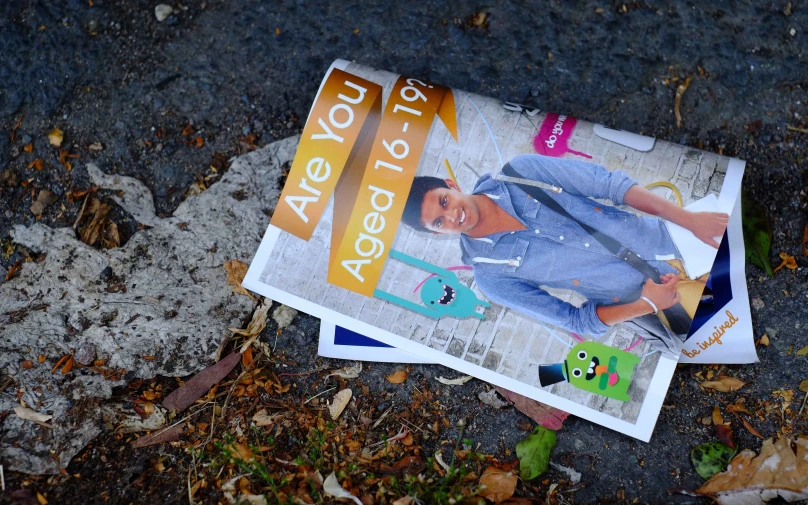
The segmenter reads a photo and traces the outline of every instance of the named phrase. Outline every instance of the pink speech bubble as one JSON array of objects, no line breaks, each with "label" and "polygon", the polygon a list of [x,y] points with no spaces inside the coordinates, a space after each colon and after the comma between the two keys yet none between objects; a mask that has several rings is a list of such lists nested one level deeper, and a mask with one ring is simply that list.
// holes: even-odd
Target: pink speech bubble
[{"label": "pink speech bubble", "polygon": [[577,121],[575,118],[565,116],[554,113],[549,113],[542,123],[538,133],[534,139],[534,148],[538,154],[555,157],[562,157],[565,153],[569,153],[591,159],[590,155],[570,149],[568,143]]}]

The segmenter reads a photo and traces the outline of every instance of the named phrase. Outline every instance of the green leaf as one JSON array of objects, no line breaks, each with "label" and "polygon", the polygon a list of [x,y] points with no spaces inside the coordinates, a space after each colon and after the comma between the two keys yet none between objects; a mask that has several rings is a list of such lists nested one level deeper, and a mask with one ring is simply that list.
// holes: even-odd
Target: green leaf
[{"label": "green leaf", "polygon": [[736,453],[738,449],[733,449],[722,443],[718,442],[712,442],[696,446],[691,452],[691,460],[697,473],[706,480],[723,471],[729,462]]},{"label": "green leaf", "polygon": [[763,208],[758,202],[754,200],[750,194],[745,192],[742,196],[742,221],[744,241],[746,252],[746,259],[759,267],[765,271],[769,277],[773,277],[773,273],[769,257],[771,246],[772,234],[768,219]]},{"label": "green leaf", "polygon": [[520,461],[520,475],[522,479],[526,481],[534,479],[546,471],[549,464],[550,454],[556,443],[556,432],[538,425],[529,436],[516,445],[516,453]]}]

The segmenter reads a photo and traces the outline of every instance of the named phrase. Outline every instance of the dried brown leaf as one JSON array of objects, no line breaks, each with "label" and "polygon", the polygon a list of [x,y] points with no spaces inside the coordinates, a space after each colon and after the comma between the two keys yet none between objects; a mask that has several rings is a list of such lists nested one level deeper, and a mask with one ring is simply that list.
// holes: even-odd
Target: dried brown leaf
[{"label": "dried brown leaf", "polygon": [[223,379],[239,362],[241,358],[241,353],[234,352],[217,363],[199,372],[179,388],[167,396],[164,400],[162,404],[166,409],[181,412],[200,398],[214,385]]},{"label": "dried brown leaf", "polygon": [[736,413],[740,412],[745,413],[751,415],[751,414],[745,405],[745,398],[740,398],[733,404],[729,404],[726,408],[727,412]]},{"label": "dried brown leaf", "polygon": [[729,424],[718,424],[715,426],[716,434],[717,439],[729,447],[734,449],[736,447],[732,438],[732,431]]},{"label": "dried brown leaf", "polygon": [[24,151],[28,153],[32,153],[33,149],[33,147],[32,143],[27,143],[23,148]]},{"label": "dried brown leaf", "polygon": [[398,370],[393,373],[385,377],[388,382],[394,384],[400,384],[406,381],[408,377],[407,373],[402,370]]},{"label": "dried brown leaf", "polygon": [[20,363],[23,369],[30,369],[34,367],[34,363],[30,360],[25,360]]},{"label": "dried brown leaf", "polygon": [[480,479],[479,483],[481,487],[479,494],[488,500],[494,503],[499,503],[510,498],[514,494],[518,480],[518,476],[510,471],[506,471],[494,466],[489,466],[483,473]]},{"label": "dried brown leaf", "polygon": [[104,229],[104,233],[102,239],[103,243],[106,248],[115,248],[120,246],[120,237],[118,229],[116,224],[112,222],[108,221]]},{"label": "dried brown leaf", "polygon": [[722,392],[729,392],[736,391],[742,388],[746,383],[732,377],[723,375],[718,377],[716,381],[705,381],[700,384],[701,388],[712,389]]},{"label": "dried brown leaf", "polygon": [[332,398],[332,402],[329,408],[329,412],[333,420],[335,420],[339,417],[346,407],[352,397],[352,390],[347,388],[340,391]]},{"label": "dried brown leaf", "polygon": [[712,418],[713,424],[717,426],[725,423],[724,422],[724,421],[720,411],[719,405],[715,405],[712,414]]},{"label": "dried brown leaf", "polygon": [[36,159],[29,163],[30,164],[26,167],[29,169],[33,168],[39,171],[43,170],[44,166],[44,163],[42,159]]},{"label": "dried brown leaf", "polygon": [[[808,499],[808,439],[804,438],[791,439],[782,438],[774,442],[770,439],[763,442],[759,455],[748,449],[742,451],[731,460],[726,471],[716,475],[696,490],[698,494],[710,497],[721,505],[744,503],[761,503],[768,502],[778,497],[790,502]],[[792,442],[796,447],[796,453],[792,446]]]},{"label": "dried brown leaf", "polygon": [[793,399],[794,395],[794,390],[774,390],[772,395],[779,397],[783,399],[782,412],[786,410]]},{"label": "dried brown leaf", "polygon": [[52,374],[56,372],[60,367],[64,365],[71,356],[72,355],[68,354],[63,356],[56,362],[51,371]]},{"label": "dried brown leaf", "polygon": [[248,270],[249,265],[237,259],[236,259],[225,262],[223,266],[227,274],[227,284],[233,286],[233,292],[243,294],[255,300],[255,297],[244,288],[241,284]]},{"label": "dried brown leaf", "polygon": [[251,320],[246,329],[230,328],[229,330],[234,333],[248,337],[248,340],[241,347],[240,352],[244,352],[252,342],[263,330],[266,326],[268,311],[272,304],[272,299],[264,298],[262,303],[254,312]]},{"label": "dried brown leaf", "polygon": [[62,374],[65,375],[69,373],[72,369],[74,365],[74,359],[72,355],[69,355],[61,371]]},{"label": "dried brown leaf", "polygon": [[760,432],[756,429],[745,419],[741,418],[742,423],[747,431],[757,437],[762,439],[764,438]]},{"label": "dried brown leaf", "polygon": [[89,245],[93,245],[99,240],[102,231],[107,220],[108,215],[111,210],[111,206],[93,197],[88,203],[85,213],[88,218],[88,223],[80,229],[80,237],[83,242]]},{"label": "dried brown leaf", "polygon": [[513,404],[515,408],[545,428],[552,430],[560,430],[564,421],[569,414],[563,411],[505,389],[496,386],[496,390],[506,399]]},{"label": "dried brown leaf", "polygon": [[149,435],[141,436],[132,442],[132,448],[140,448],[152,445],[179,440],[184,430],[184,424],[180,424],[168,428],[159,430]]},{"label": "dried brown leaf", "polygon": [[808,256],[808,223],[805,224],[804,231],[801,245],[802,253],[804,256]]},{"label": "dried brown leaf", "polygon": [[782,261],[780,265],[773,270],[773,273],[775,273],[779,270],[785,267],[791,270],[794,270],[798,268],[798,264],[796,263],[796,259],[792,256],[784,252],[778,253]]}]

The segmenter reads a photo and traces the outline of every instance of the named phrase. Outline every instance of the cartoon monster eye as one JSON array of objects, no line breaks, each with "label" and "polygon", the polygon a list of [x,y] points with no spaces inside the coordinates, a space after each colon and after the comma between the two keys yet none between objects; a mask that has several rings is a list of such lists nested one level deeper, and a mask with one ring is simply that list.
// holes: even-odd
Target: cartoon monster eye
[{"label": "cartoon monster eye", "polygon": [[582,371],[580,368],[576,368],[572,370],[572,375],[577,378],[582,376]]},{"label": "cartoon monster eye", "polygon": [[432,301],[429,303],[433,304],[436,302]]},{"label": "cartoon monster eye", "polygon": [[578,352],[577,356],[579,360],[585,360],[587,357],[587,353],[584,351],[582,350]]},{"label": "cartoon monster eye", "polygon": [[442,279],[438,279],[438,282],[441,283],[442,283]]}]

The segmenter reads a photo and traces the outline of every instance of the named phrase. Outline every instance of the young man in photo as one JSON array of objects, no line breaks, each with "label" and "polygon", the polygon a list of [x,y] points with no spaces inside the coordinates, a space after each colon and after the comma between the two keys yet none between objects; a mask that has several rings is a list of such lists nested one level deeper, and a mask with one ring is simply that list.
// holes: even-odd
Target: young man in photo
[{"label": "young man in photo", "polygon": [[[728,214],[708,212],[689,212],[640,186],[623,172],[610,172],[601,166],[581,161],[533,155],[519,155],[510,160],[509,165],[523,179],[545,185],[542,191],[562,208],[560,212],[530,196],[521,185],[487,174],[478,180],[471,194],[463,193],[455,182],[434,177],[415,177],[401,221],[417,230],[435,233],[460,235],[463,262],[472,266],[477,285],[489,299],[519,312],[579,334],[600,338],[615,324],[626,323],[661,350],[676,354],[686,335],[673,333],[661,322],[657,314],[678,304],[680,297],[677,287],[681,279],[680,257],[662,220],[670,221],[691,231],[697,238],[716,248],[729,220]],[[634,253],[659,273],[657,283],[621,258],[592,235],[593,230],[609,237]],[[552,295],[544,288],[557,288],[574,291],[587,299],[579,308]],[[626,205],[648,215],[634,214],[593,199],[609,200],[615,205]]]}]

